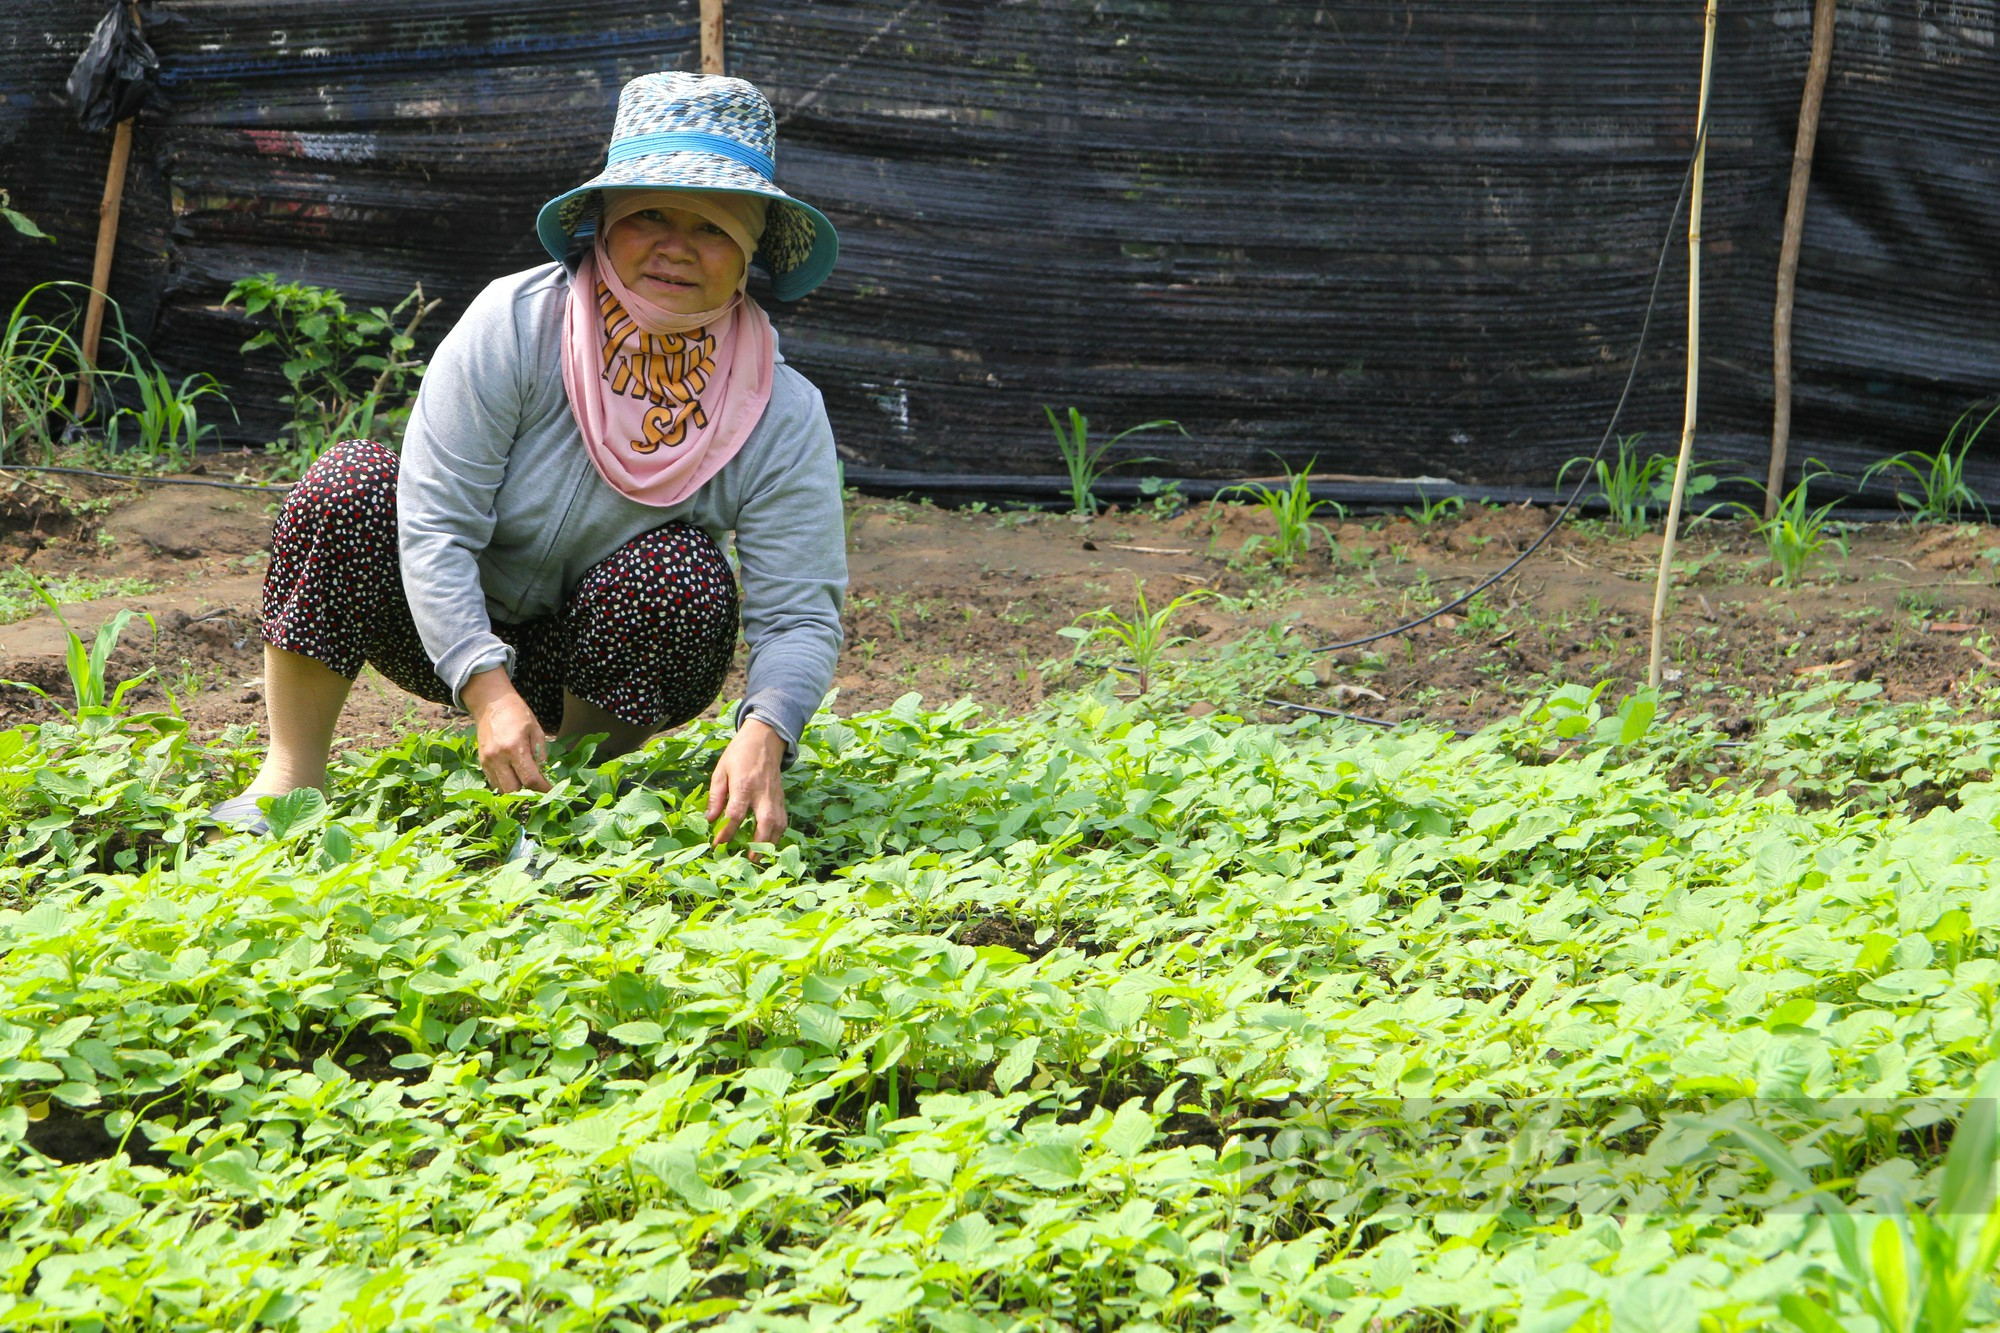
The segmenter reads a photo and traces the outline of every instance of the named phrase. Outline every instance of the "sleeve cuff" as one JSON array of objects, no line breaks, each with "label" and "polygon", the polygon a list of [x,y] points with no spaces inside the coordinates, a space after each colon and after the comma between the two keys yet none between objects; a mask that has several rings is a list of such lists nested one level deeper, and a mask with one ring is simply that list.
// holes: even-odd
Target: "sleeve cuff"
[{"label": "sleeve cuff", "polygon": [[515,665],[515,654],[513,649],[489,631],[469,635],[448,649],[436,663],[436,674],[449,689],[453,705],[463,707],[460,695],[464,686],[474,674],[500,666],[511,674]]},{"label": "sleeve cuff", "polygon": [[780,735],[785,747],[780,768],[789,769],[796,762],[798,745],[805,719],[790,717],[783,707],[766,698],[747,698],[739,704],[733,721],[739,731],[746,720],[753,718],[769,726]]}]

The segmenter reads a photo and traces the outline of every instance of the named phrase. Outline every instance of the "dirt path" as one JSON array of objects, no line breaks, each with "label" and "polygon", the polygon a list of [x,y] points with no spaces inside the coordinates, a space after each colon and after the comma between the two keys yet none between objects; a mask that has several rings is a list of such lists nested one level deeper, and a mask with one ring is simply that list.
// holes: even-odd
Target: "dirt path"
[{"label": "dirt path", "polygon": [[[1291,650],[1365,633],[1431,607],[1501,566],[1547,522],[1542,510],[1477,510],[1426,525],[1400,515],[1339,523],[1298,568],[1281,575],[1246,547],[1272,531],[1262,510],[1200,506],[1174,517],[1115,512],[1081,524],[1063,515],[951,511],[901,501],[854,502],[847,648],[837,678],[841,713],[881,706],[912,690],[937,703],[969,694],[1003,712],[1032,706],[1046,689],[1088,681],[1059,630],[1100,606],[1130,612],[1136,580],[1155,606],[1197,589],[1214,593],[1174,619],[1213,703],[1254,715],[1281,716],[1258,702],[1264,695],[1394,719],[1421,717],[1470,727],[1508,713],[1555,683],[1643,680],[1657,534],[1624,537],[1593,521],[1565,531],[1475,607],[1372,649],[1329,656],[1287,656]],[[1980,526],[1860,528],[1797,589],[1773,588],[1761,545],[1743,524],[1714,524],[1686,538],[1669,642],[1670,679],[1691,703],[1735,726],[1749,696],[1820,679],[1877,679],[1897,698],[1962,691],[1999,651],[1988,634],[2000,619],[2000,532]],[[0,496],[0,537],[14,562],[45,578],[144,581],[152,590],[69,605],[65,614],[84,635],[122,608],[152,616],[128,628],[113,674],[155,668],[140,697],[174,695],[198,736],[263,722],[256,613],[273,497],[253,492],[88,483],[21,487]],[[46,612],[0,627],[0,676],[66,694],[62,633]],[[348,739],[365,744],[450,716],[366,673],[342,724]],[[43,716],[48,706],[24,690],[0,688],[0,723]]]}]

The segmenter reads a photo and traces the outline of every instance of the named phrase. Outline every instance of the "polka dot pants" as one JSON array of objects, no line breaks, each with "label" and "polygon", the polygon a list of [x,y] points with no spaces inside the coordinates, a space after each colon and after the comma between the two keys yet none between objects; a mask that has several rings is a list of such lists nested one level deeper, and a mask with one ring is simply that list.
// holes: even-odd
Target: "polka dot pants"
[{"label": "polka dot pants", "polygon": [[[674,521],[635,538],[589,569],[557,613],[520,624],[493,624],[493,632],[515,650],[514,684],[549,733],[560,727],[565,689],[632,725],[671,728],[698,716],[715,701],[730,663],[737,634],[738,596],[734,575],[716,542],[693,525]],[[353,439],[330,448],[290,492],[275,523],[263,597],[263,637],[269,645],[314,659],[352,680],[365,660],[397,686],[433,702],[451,702],[419,637],[402,585],[396,521],[397,457],[374,442]]]}]

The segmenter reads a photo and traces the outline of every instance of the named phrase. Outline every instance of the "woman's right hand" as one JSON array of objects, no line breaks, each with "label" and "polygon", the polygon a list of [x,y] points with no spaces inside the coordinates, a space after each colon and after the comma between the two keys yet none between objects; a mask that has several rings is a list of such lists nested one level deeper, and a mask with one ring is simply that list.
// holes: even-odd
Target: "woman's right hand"
[{"label": "woman's right hand", "polygon": [[527,788],[538,792],[552,789],[541,768],[547,753],[547,739],[532,710],[516,690],[504,668],[494,668],[474,674],[460,690],[460,698],[476,724],[479,762],[493,789],[505,794]]}]

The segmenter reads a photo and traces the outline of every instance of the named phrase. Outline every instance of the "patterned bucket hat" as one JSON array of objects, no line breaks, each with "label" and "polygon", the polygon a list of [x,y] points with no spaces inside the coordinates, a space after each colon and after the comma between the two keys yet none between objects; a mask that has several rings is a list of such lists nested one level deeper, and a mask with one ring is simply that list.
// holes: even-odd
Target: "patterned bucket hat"
[{"label": "patterned bucket hat", "polygon": [[601,209],[600,190],[621,188],[697,190],[756,194],[769,199],[767,227],[751,263],[768,273],[779,301],[794,301],[818,287],[834,267],[839,244],[835,230],[821,212],[789,196],[771,182],[775,163],[775,119],[769,102],[752,84],[734,77],[663,71],[635,78],[622,89],[605,168],[597,176],[545,203],[537,218],[537,236],[552,257],[567,264],[578,242],[594,235]]}]

